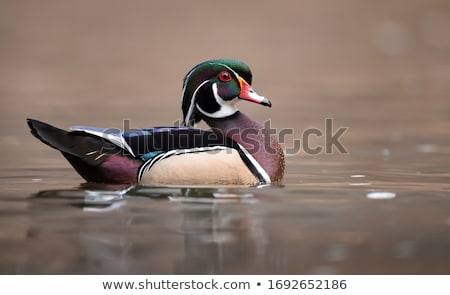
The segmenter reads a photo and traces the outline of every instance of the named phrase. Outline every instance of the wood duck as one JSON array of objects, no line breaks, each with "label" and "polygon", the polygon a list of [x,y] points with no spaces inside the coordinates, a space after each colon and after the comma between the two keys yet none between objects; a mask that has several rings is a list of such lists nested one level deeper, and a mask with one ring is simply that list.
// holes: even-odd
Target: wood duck
[{"label": "wood duck", "polygon": [[[98,182],[132,184],[173,185],[261,185],[280,181],[283,176],[285,163],[283,150],[272,133],[259,123],[251,119],[236,108],[236,102],[244,100],[271,107],[270,100],[256,93],[251,86],[252,74],[248,66],[239,60],[208,60],[199,64],[189,71],[183,82],[182,96],[183,126],[175,127],[160,127],[145,129],[120,130],[83,126],[73,126],[70,131],[62,130],[40,121],[27,119],[32,134],[46,144],[60,151],[80,175],[88,182]],[[202,119],[213,129],[207,131],[194,127]]]}]

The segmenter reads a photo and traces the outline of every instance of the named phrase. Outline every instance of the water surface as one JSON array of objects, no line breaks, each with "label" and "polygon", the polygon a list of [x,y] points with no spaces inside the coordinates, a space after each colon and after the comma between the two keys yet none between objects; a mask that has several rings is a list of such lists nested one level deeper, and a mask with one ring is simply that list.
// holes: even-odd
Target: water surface
[{"label": "water surface", "polygon": [[449,175],[447,166],[440,163],[449,157],[448,151],[425,153],[418,151],[401,152],[383,156],[383,151],[364,149],[360,154],[329,157],[289,156],[287,174],[283,185],[258,188],[194,188],[127,186],[112,186],[97,184],[75,184],[82,181],[70,168],[43,168],[31,170],[22,168],[2,172],[0,269],[2,273],[33,274],[41,273],[90,274],[263,274],[321,273],[342,274],[449,273],[450,228]]}]

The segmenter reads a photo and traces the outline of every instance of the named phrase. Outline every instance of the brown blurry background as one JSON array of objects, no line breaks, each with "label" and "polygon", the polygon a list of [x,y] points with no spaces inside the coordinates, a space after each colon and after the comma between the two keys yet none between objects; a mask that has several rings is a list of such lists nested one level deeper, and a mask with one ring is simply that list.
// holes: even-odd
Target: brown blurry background
[{"label": "brown blurry background", "polygon": [[[2,150],[1,166],[8,167],[31,163],[16,154],[24,149],[29,153],[48,152],[47,147],[39,145],[29,136],[25,123],[26,116],[41,119],[62,127],[78,124],[121,127],[123,119],[131,119],[131,127],[147,127],[155,125],[170,125],[180,117],[180,94],[182,78],[189,69],[201,61],[212,58],[236,58],[247,62],[253,70],[255,89],[272,100],[274,106],[271,110],[241,102],[241,108],[261,121],[271,117],[274,127],[293,128],[300,131],[310,126],[322,126],[325,117],[335,118],[337,123],[351,128],[346,141],[363,136],[388,136],[421,127],[420,120],[430,121],[442,134],[447,134],[449,117],[450,67],[450,3],[446,1],[411,1],[407,0],[385,1],[317,1],[313,0],[265,2],[257,1],[229,1],[216,3],[209,1],[10,1],[0,0],[0,96],[1,115],[0,146]],[[33,148],[24,148],[32,142]],[[365,121],[367,128],[360,128]],[[424,134],[431,128],[428,124]]]}]

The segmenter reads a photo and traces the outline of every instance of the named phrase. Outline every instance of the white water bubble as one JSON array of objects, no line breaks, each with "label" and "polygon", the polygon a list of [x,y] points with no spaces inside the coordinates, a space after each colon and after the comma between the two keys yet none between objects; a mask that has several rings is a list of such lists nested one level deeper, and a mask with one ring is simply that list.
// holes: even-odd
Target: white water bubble
[{"label": "white water bubble", "polygon": [[380,200],[380,199],[384,200],[388,199],[392,199],[396,197],[396,193],[392,192],[382,191],[378,191],[376,192],[371,192],[367,193],[367,198],[372,199],[376,199]]},{"label": "white water bubble", "polygon": [[349,183],[349,185],[354,186],[367,186],[371,184],[368,182],[356,182],[354,183]]}]

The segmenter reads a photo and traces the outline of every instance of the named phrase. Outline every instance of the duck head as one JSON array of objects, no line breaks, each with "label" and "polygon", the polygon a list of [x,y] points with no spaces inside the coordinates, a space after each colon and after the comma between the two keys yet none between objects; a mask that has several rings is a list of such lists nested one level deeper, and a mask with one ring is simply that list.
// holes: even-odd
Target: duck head
[{"label": "duck head", "polygon": [[251,86],[252,78],[252,74],[249,68],[245,63],[235,60],[221,59],[223,60],[212,60],[204,62],[194,67],[186,76],[183,83],[182,100],[182,107],[184,118],[184,125],[191,127],[203,119],[219,119],[226,118],[235,114],[238,110],[235,105],[240,100],[245,100],[270,107],[271,103],[268,99],[256,93]]}]

